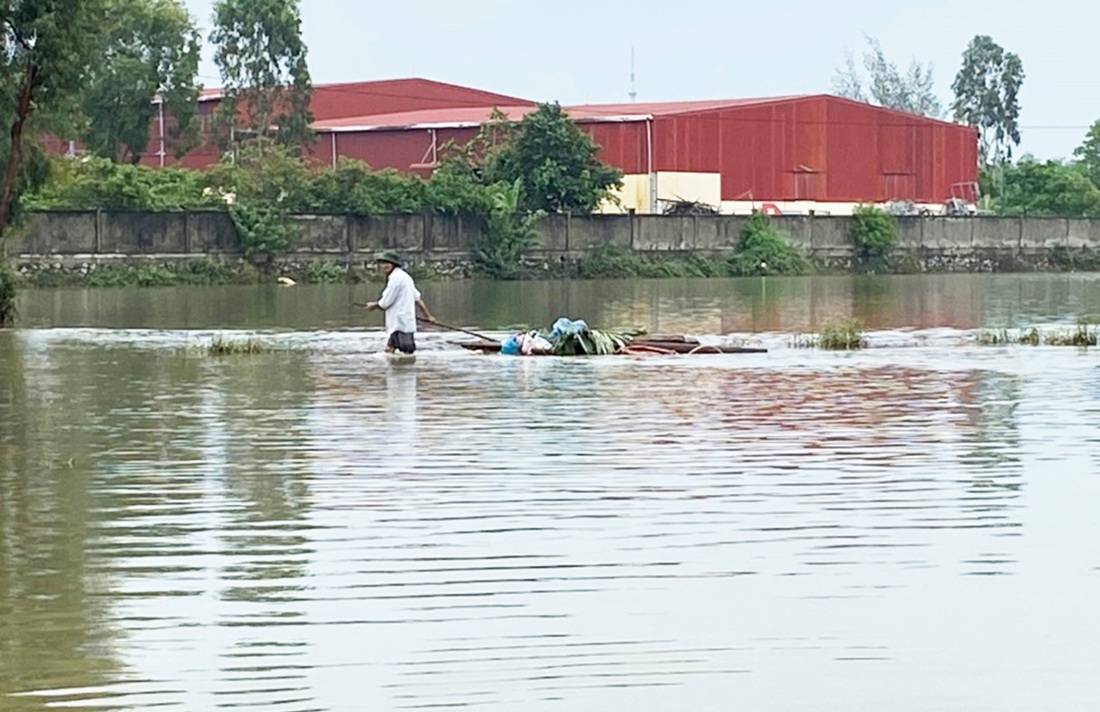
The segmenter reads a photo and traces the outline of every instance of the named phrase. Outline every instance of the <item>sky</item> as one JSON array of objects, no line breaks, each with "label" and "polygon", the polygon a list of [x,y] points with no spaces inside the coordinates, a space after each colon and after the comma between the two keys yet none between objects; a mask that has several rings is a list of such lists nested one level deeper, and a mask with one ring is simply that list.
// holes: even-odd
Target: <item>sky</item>
[{"label": "sky", "polygon": [[[888,57],[904,69],[914,59],[931,64],[944,106],[951,104],[951,85],[969,40],[982,33],[1021,57],[1026,75],[1021,94],[1021,152],[1042,158],[1069,158],[1100,113],[1100,70],[1095,59],[1094,28],[1100,25],[1100,3],[1083,0],[925,0],[921,2],[845,0],[776,0],[749,4],[732,0],[681,0],[674,2],[607,0],[398,0],[300,0],[302,22],[313,83],[422,77],[539,101],[558,101],[564,104],[628,102],[633,47],[637,101],[662,101],[738,98],[830,92],[836,68],[844,63],[846,49],[858,55],[865,47],[864,34],[878,39]],[[183,0],[207,36],[210,31],[213,0]],[[219,75],[207,45],[200,74],[204,86],[219,86]]]}]

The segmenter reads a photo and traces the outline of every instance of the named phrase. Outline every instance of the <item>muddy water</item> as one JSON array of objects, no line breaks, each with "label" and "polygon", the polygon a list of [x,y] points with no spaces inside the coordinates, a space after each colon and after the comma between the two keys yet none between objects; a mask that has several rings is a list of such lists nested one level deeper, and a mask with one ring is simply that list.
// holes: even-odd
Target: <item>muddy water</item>
[{"label": "muddy water", "polygon": [[[424,334],[415,365],[392,365],[378,357],[377,321],[346,306],[370,295],[371,287],[26,293],[21,304],[25,328],[0,334],[0,710],[179,710],[621,709],[912,710],[1098,709],[1100,691],[1100,353],[1069,348],[979,347],[971,342],[976,328],[1068,323],[1100,309],[1100,278],[1053,276],[782,280],[424,285],[439,318],[489,330],[570,314],[591,322],[757,340],[772,349],[767,355],[560,360],[484,357],[452,347],[450,334]],[[789,348],[790,335],[851,314],[872,325],[871,349],[852,355]],[[220,327],[252,333],[285,350],[255,356],[207,357],[198,348]]]}]

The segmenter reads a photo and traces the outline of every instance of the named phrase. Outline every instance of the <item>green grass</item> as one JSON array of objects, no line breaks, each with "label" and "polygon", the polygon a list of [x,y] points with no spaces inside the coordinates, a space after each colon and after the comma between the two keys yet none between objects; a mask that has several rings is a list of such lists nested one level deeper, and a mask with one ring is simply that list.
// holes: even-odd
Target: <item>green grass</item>
[{"label": "green grass", "polygon": [[108,288],[129,287],[155,287],[184,285],[207,286],[234,284],[252,284],[258,281],[259,275],[255,268],[246,263],[233,265],[211,259],[198,259],[177,264],[150,263],[139,265],[101,265],[84,273],[78,271],[66,272],[51,270],[40,270],[32,273],[27,279],[30,286],[42,288],[70,287]]},{"label": "green grass", "polygon": [[698,255],[659,257],[647,255],[617,246],[606,246],[592,250],[578,265],[579,276],[586,279],[609,278],[676,278],[699,277],[724,277],[731,276],[730,268],[726,262]]},{"label": "green grass", "polygon": [[205,349],[208,356],[242,355],[250,355],[268,353],[273,350],[270,346],[254,338],[230,339],[218,334]]},{"label": "green grass", "polygon": [[1100,328],[1096,327],[1096,318],[1086,317],[1081,319],[1075,327],[1041,331],[1036,326],[1019,330],[1000,329],[979,331],[976,340],[979,345],[988,346],[1020,345],[1035,346],[1045,345],[1054,346],[1092,347],[1100,344]]},{"label": "green grass", "polygon": [[863,334],[863,324],[854,318],[844,321],[827,324],[822,331],[818,340],[819,348],[827,350],[854,350],[863,348],[868,344]]},{"label": "green grass", "polygon": [[800,349],[808,349],[819,348],[825,350],[854,350],[864,348],[868,345],[863,332],[863,326],[860,321],[853,319],[827,323],[818,335],[797,334],[791,337],[789,344],[791,348]]},{"label": "green grass", "polygon": [[304,270],[302,274],[304,281],[314,284],[332,284],[348,282],[350,277],[348,270],[336,264],[328,262],[311,262]]}]

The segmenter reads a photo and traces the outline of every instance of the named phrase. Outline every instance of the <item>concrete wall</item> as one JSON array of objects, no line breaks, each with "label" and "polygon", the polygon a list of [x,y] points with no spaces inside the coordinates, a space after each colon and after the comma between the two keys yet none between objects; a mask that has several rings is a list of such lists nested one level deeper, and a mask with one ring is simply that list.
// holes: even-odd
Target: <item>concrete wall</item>
[{"label": "concrete wall", "polygon": [[[10,256],[163,255],[240,254],[240,244],[231,218],[222,212],[158,213],[90,212],[55,212],[30,214],[24,226],[9,239],[5,249]],[[479,218],[430,215],[393,215],[373,217],[330,215],[291,217],[299,231],[293,252],[305,256],[367,261],[376,253],[389,248],[425,260],[452,258],[467,254],[481,235],[482,222]],[[747,218],[739,216],[704,216],[598,215],[579,217],[559,215],[546,217],[539,226],[540,243],[532,252],[539,257],[577,257],[592,249],[608,245],[645,252],[698,252],[715,256],[732,252]],[[977,217],[973,218],[915,217],[899,219],[899,249],[912,252],[963,254],[977,252],[1023,255],[1047,252],[1055,248],[1074,250],[1100,250],[1100,219]],[[773,221],[794,243],[823,259],[843,259],[853,254],[849,217],[784,216]]]}]

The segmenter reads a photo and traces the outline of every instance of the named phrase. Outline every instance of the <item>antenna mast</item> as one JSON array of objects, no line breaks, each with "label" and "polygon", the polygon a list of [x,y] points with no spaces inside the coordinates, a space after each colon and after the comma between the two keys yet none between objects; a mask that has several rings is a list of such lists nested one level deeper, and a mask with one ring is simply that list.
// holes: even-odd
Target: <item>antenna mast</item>
[{"label": "antenna mast", "polygon": [[637,96],[635,81],[635,55],[634,48],[632,45],[631,50],[631,56],[630,79],[631,88],[629,93],[630,101],[634,102]]}]

